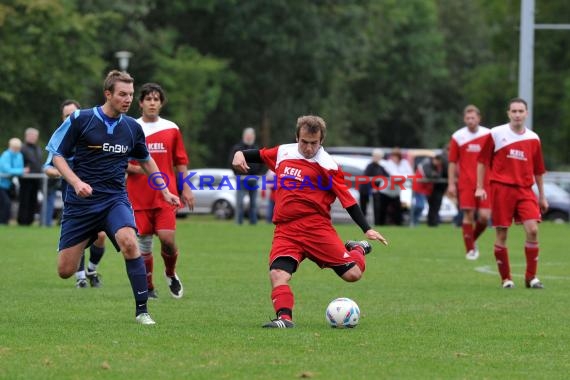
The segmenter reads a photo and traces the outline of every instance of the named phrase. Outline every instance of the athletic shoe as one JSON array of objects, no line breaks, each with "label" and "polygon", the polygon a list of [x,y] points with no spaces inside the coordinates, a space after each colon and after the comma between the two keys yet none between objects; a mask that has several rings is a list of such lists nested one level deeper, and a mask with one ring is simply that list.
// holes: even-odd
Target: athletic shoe
[{"label": "athletic shoe", "polygon": [[157,323],[151,318],[150,314],[146,313],[142,313],[135,317],[136,322],[141,324],[144,325],[153,325]]},{"label": "athletic shoe", "polygon": [[178,277],[175,272],[175,275],[172,277],[165,275],[167,282],[168,287],[171,294],[174,298],[179,299],[183,296],[183,287]]},{"label": "athletic shoe", "polygon": [[359,247],[363,250],[365,255],[371,252],[372,251],[372,247],[368,241],[364,240],[360,241],[349,240],[345,242],[345,247],[348,251],[352,251],[354,248]]},{"label": "athletic shoe", "polygon": [[150,290],[149,288],[148,293],[148,299],[158,299],[157,291],[154,289]]},{"label": "athletic shoe", "polygon": [[86,274],[88,281],[89,279],[90,286],[96,288],[100,288],[101,286],[101,282],[97,272],[95,271],[91,272],[87,271]]},{"label": "athletic shoe", "polygon": [[77,279],[76,284],[76,288],[87,288],[88,286],[86,279]]},{"label": "athletic shoe", "polygon": [[526,288],[537,289],[543,289],[544,287],[540,280],[538,278],[534,277],[534,278],[530,280],[526,280],[525,283]]},{"label": "athletic shoe", "polygon": [[502,287],[506,289],[514,288],[515,286],[514,282],[511,280],[507,280],[509,279],[505,280],[504,280],[502,284]]},{"label": "athletic shoe", "polygon": [[468,260],[477,260],[479,256],[479,252],[476,248],[472,250],[471,249],[468,253],[467,251],[466,258]]},{"label": "athletic shoe", "polygon": [[262,326],[264,328],[291,328],[295,327],[294,323],[291,320],[279,318],[276,318],[267,323]]}]

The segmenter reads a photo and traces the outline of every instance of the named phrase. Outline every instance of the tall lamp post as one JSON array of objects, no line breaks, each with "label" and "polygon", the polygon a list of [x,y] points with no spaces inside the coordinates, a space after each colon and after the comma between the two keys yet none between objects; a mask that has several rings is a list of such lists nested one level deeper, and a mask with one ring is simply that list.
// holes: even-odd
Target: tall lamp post
[{"label": "tall lamp post", "polygon": [[117,58],[119,63],[119,67],[121,71],[126,72],[128,68],[129,64],[129,61],[133,54],[131,52],[127,51],[119,51],[115,53],[115,57]]}]

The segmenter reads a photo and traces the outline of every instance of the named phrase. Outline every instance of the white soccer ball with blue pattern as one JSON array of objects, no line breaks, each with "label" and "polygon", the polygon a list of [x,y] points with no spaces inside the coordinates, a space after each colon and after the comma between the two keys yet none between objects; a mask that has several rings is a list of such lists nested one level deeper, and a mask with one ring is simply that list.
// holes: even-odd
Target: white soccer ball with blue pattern
[{"label": "white soccer ball with blue pattern", "polygon": [[360,310],[356,302],[348,298],[337,298],[330,302],[326,310],[326,321],[334,328],[353,328],[358,324],[360,316]]}]

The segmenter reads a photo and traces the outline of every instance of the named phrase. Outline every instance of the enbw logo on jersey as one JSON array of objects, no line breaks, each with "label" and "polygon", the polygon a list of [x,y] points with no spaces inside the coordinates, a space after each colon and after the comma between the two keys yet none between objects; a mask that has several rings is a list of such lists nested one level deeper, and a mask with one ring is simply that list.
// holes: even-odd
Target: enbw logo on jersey
[{"label": "enbw logo on jersey", "polygon": [[102,147],[102,150],[106,152],[118,153],[122,153],[123,154],[128,152],[128,146],[118,144],[114,144],[104,143]]}]

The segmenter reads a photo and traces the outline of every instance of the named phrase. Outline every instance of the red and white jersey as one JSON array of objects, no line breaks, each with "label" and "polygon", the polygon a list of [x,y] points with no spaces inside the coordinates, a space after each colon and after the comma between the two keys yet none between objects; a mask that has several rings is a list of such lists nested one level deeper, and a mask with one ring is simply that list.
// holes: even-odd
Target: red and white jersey
[{"label": "red and white jersey", "polygon": [[545,167],[540,140],[537,134],[526,127],[521,134],[514,132],[508,123],[491,129],[491,133],[484,146],[479,157],[479,162],[487,164],[490,168],[490,181],[515,186],[526,187],[530,187],[534,184],[535,176],[545,174]]},{"label": "red and white jersey", "polygon": [[[146,145],[151,156],[155,161],[160,172],[164,173],[169,181],[168,188],[171,193],[178,194],[177,185],[177,174],[173,167],[177,165],[188,165],[189,160],[186,151],[184,147],[183,138],[177,125],[169,120],[159,118],[156,122],[144,123],[141,117],[136,121],[142,126],[146,139]],[[148,182],[148,177],[144,174],[129,174],[127,178],[127,191],[134,210],[140,210],[158,208],[162,207],[166,204],[160,191],[152,188]],[[139,164],[135,161],[130,164]]]},{"label": "red and white jersey", "polygon": [[299,151],[297,143],[281,145],[273,148],[265,148],[260,150],[261,157],[264,162],[275,174],[276,180],[274,216],[273,221],[277,223],[292,221],[310,215],[319,215],[330,220],[331,203],[338,197],[344,209],[357,203],[350,192],[344,180],[344,176],[340,168],[328,153],[321,147],[313,158],[306,160]]},{"label": "red and white jersey", "polygon": [[[477,177],[477,159],[490,132],[490,129],[479,125],[475,132],[471,132],[467,126],[458,130],[452,135],[449,146],[449,151],[448,156],[449,162],[456,162],[458,170],[458,189],[475,189]],[[489,176],[486,174],[485,183],[488,183]]]}]

